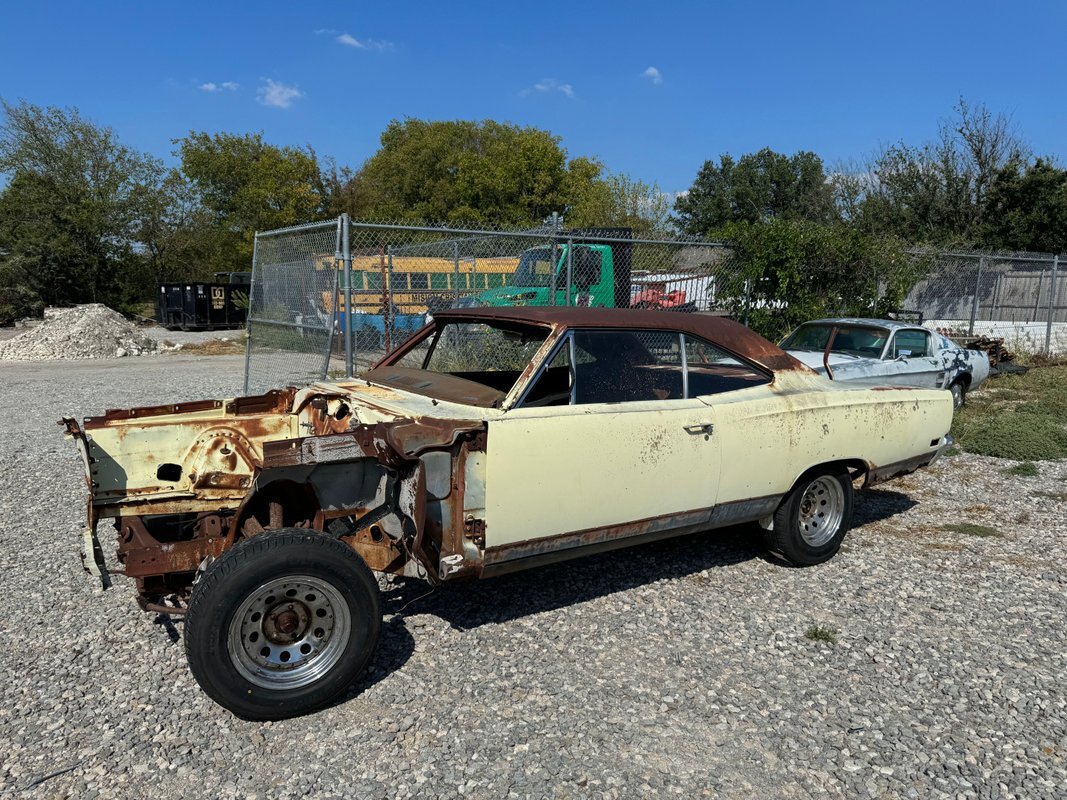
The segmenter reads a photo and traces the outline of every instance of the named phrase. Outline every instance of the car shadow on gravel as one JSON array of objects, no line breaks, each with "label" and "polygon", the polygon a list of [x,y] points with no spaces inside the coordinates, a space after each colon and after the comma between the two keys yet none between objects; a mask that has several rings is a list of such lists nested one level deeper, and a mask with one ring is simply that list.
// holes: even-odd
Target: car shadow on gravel
[{"label": "car shadow on gravel", "polygon": [[911,497],[900,492],[887,489],[868,489],[856,494],[853,513],[852,528],[856,528],[866,524],[882,521],[905,512],[916,506],[918,502]]},{"label": "car shadow on gravel", "polygon": [[761,557],[763,553],[760,530],[753,524],[699,533],[580,558],[481,581],[445,584],[428,594],[428,585],[418,580],[399,579],[383,592],[383,612],[401,617],[405,610],[437,616],[456,629],[465,630],[488,624],[505,622],[583,602],[659,581],[682,578],[710,569],[735,565]]}]

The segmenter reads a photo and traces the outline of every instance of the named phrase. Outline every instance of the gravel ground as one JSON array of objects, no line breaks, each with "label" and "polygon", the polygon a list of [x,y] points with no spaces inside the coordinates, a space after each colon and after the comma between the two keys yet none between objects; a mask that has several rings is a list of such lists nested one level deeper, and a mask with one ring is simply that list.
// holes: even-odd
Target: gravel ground
[{"label": "gravel ground", "polygon": [[[815,569],[791,569],[763,559],[751,529],[736,529],[649,545],[494,580],[427,591],[422,583],[383,582],[386,619],[374,668],[344,701],[310,717],[266,724],[239,721],[198,692],[184,662],[180,625],[138,611],[128,583],[102,593],[81,570],[77,554],[84,501],[80,462],[54,422],[61,414],[226,394],[239,385],[241,358],[172,355],[110,362],[0,365],[0,472],[6,485],[0,495],[0,663],[9,685],[0,709],[0,795],[53,797],[646,797],[1067,797],[1067,580],[1064,551],[1067,463],[1044,464],[1038,477],[1004,476],[1005,463],[964,454],[858,497],[855,529],[838,558]],[[940,526],[963,521],[991,526],[996,535],[953,534]],[[837,629],[836,644],[805,637],[813,624]]]}]

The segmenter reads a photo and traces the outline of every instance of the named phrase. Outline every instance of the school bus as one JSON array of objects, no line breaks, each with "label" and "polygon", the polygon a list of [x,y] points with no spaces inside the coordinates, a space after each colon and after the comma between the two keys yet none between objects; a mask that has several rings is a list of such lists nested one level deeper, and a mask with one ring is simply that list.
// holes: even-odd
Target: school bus
[{"label": "school bus", "polygon": [[[458,263],[448,258],[404,256],[393,256],[391,273],[388,257],[377,255],[354,256],[352,263],[352,306],[359,312],[374,314],[380,313],[383,305],[383,294],[388,296],[394,306],[407,314],[423,314],[427,312],[427,304],[431,297],[451,298],[457,290],[462,294],[505,286],[519,264],[519,258],[486,257],[482,258],[461,258]],[[342,271],[339,281],[339,311],[344,311],[344,276]],[[323,296],[325,307],[328,311],[333,305],[332,297]]]}]

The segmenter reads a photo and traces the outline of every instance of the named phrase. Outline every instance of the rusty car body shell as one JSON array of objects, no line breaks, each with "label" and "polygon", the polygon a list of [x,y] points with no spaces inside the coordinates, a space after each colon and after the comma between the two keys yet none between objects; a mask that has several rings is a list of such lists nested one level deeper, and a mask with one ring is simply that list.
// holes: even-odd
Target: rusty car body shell
[{"label": "rusty car body shell", "polygon": [[[103,519],[114,520],[121,573],[136,579],[143,605],[188,592],[199,568],[241,539],[286,526],[326,531],[350,544],[373,570],[439,581],[492,575],[589,552],[741,522],[767,519],[801,475],[817,465],[845,465],[857,480],[873,484],[933,462],[945,447],[953,408],[947,392],[835,385],[742,325],[712,316],[609,309],[515,308],[447,310],[361,379],[319,383],[255,396],[114,411],[81,420],[62,420],[83,454],[89,498],[83,557],[89,572],[105,571],[96,529]],[[664,330],[705,339],[767,377],[763,383],[725,393],[674,400],[524,408],[518,401],[558,343],[574,329]],[[434,397],[374,381],[439,325],[484,321],[543,329],[546,339],[504,399],[438,392]]]}]

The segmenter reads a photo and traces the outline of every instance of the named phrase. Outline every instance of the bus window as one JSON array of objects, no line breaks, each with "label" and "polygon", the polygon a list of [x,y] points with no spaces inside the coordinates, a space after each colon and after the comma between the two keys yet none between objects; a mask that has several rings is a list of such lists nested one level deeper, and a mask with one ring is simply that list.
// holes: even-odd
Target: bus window
[{"label": "bus window", "polygon": [[428,275],[425,273],[409,273],[410,287],[413,290],[426,290],[428,287]]},{"label": "bus window", "polygon": [[449,288],[449,275],[446,273],[431,273],[429,276],[429,287],[432,289],[441,290],[445,290]]}]

